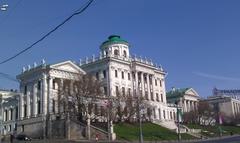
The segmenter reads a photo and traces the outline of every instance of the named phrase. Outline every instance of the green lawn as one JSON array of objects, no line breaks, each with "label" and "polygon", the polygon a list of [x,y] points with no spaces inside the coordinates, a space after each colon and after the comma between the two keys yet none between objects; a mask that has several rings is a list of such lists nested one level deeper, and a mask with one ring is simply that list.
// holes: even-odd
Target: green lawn
[{"label": "green lawn", "polygon": [[[189,128],[202,129],[202,134],[208,137],[214,137],[219,136],[219,127],[217,126],[202,126],[195,124],[189,124],[187,125]],[[221,125],[220,127],[221,127],[223,135],[230,135],[231,131],[234,134],[240,134],[240,127],[234,126],[225,126]]]},{"label": "green lawn", "polygon": [[[161,140],[177,140],[178,138],[177,134],[174,132],[158,125],[150,123],[143,123],[143,134],[144,140],[148,141]],[[139,128],[138,124],[119,123],[114,125],[114,130],[117,135],[117,139],[122,140],[129,140],[127,141],[139,140]],[[182,135],[182,139],[193,139],[195,138],[187,134],[180,134]]]}]

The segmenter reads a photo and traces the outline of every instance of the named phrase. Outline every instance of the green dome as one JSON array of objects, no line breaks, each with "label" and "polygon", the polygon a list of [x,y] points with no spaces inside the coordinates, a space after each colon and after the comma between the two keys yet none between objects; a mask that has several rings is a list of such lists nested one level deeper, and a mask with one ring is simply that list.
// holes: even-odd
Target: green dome
[{"label": "green dome", "polygon": [[107,41],[103,42],[102,45],[109,44],[113,44],[117,43],[122,44],[128,44],[128,42],[122,39],[121,38],[120,36],[116,35],[112,35],[110,36],[109,36]]}]

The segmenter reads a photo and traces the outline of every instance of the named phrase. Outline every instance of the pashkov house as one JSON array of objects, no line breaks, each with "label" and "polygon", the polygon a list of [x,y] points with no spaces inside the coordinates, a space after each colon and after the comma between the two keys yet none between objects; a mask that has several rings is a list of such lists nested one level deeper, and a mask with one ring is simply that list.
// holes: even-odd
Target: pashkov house
[{"label": "pashkov house", "polygon": [[[176,119],[176,107],[168,106],[166,99],[166,93],[165,82],[166,73],[163,68],[154,63],[150,60],[135,56],[131,56],[129,43],[121,38],[120,36],[112,35],[106,41],[101,44],[99,56],[93,56],[79,61],[79,63],[68,61],[62,62],[55,64],[48,64],[43,60],[40,65],[35,64],[23,69],[22,73],[17,76],[17,78],[20,82],[20,91],[17,104],[17,117],[9,118],[4,117],[4,119],[14,119],[14,130],[13,127],[5,127],[2,129],[2,133],[12,133],[15,129],[19,133],[23,132],[33,137],[39,137],[63,135],[69,134],[70,132],[76,126],[72,126],[67,127],[66,124],[61,127],[60,122],[53,122],[60,118],[61,108],[59,108],[57,101],[57,95],[58,88],[62,88],[65,80],[71,81],[76,74],[84,74],[88,73],[94,76],[98,79],[102,81],[105,95],[116,96],[117,91],[118,92],[135,96],[142,96],[151,107],[152,112],[151,121],[157,124],[160,124],[171,129],[176,129],[175,121]],[[66,131],[62,134],[59,130],[66,127]],[[9,113],[13,110],[9,106]],[[6,113],[2,116],[10,116]],[[8,109],[3,111],[8,113]],[[5,122],[11,122],[6,120]],[[9,129],[6,132],[5,129]]]}]

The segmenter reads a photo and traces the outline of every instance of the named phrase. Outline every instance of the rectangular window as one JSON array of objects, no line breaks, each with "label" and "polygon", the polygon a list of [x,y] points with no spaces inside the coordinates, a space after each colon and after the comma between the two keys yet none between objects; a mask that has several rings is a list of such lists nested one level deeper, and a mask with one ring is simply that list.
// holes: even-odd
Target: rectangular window
[{"label": "rectangular window", "polygon": [[27,93],[27,86],[25,84],[24,89],[24,95],[28,94]]},{"label": "rectangular window", "polygon": [[41,103],[39,99],[37,103],[38,103],[38,107],[37,105],[38,109],[38,114],[42,113],[41,112]]},{"label": "rectangular window", "polygon": [[55,113],[55,100],[53,98],[52,103],[52,112]]},{"label": "rectangular window", "polygon": [[41,90],[41,81],[38,81],[38,90]]},{"label": "rectangular window", "polygon": [[128,94],[130,97],[131,93],[131,88],[128,88]]},{"label": "rectangular window", "polygon": [[124,72],[122,72],[122,79],[124,79]]},{"label": "rectangular window", "polygon": [[157,79],[155,79],[155,84],[157,87]]},{"label": "rectangular window", "polygon": [[104,94],[107,95],[107,87],[104,87]]},{"label": "rectangular window", "polygon": [[156,95],[156,100],[159,101],[159,96],[157,92]]},{"label": "rectangular window", "polygon": [[153,92],[151,92],[151,100],[154,101]]},{"label": "rectangular window", "polygon": [[15,118],[18,119],[18,106],[16,106],[15,110],[16,110],[15,114]]},{"label": "rectangular window", "polygon": [[96,79],[99,80],[99,74],[100,73],[96,72]]},{"label": "rectangular window", "polygon": [[149,100],[148,96],[148,92],[146,90],[145,93],[145,99],[148,100]]},{"label": "rectangular window", "polygon": [[122,87],[122,95],[125,96],[125,89],[126,88]]},{"label": "rectangular window", "polygon": [[56,85],[55,87],[56,81],[54,79],[52,85],[53,83],[53,89],[56,89]]},{"label": "rectangular window", "polygon": [[103,70],[103,77],[106,78],[106,70]]},{"label": "rectangular window", "polygon": [[128,80],[131,80],[130,75],[130,73],[128,73]]},{"label": "rectangular window", "polygon": [[132,74],[133,80],[135,80],[136,79],[135,74],[133,71]]},{"label": "rectangular window", "polygon": [[163,94],[161,94],[161,100],[163,103]]},{"label": "rectangular window", "polygon": [[116,79],[118,76],[118,72],[119,71],[115,70],[115,75]]},{"label": "rectangular window", "polygon": [[160,80],[160,87],[162,87],[162,80]]},{"label": "rectangular window", "polygon": [[13,120],[13,109],[11,107],[10,112],[10,120]]},{"label": "rectangular window", "polygon": [[147,75],[144,75],[144,83],[147,83]]},{"label": "rectangular window", "polygon": [[117,96],[119,93],[118,86],[115,87],[116,93]]}]

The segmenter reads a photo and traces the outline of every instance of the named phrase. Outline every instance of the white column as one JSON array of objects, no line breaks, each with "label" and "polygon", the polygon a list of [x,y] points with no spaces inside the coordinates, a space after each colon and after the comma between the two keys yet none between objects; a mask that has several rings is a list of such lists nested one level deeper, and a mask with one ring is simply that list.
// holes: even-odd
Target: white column
[{"label": "white column", "polygon": [[144,82],[143,72],[141,72],[141,79],[142,91],[142,97],[145,97],[144,86],[145,83]]},{"label": "white column", "polygon": [[[154,89],[155,85],[154,80],[154,76],[152,74],[151,78],[152,82],[152,88],[153,96],[156,97],[156,94]],[[161,97],[160,92],[158,96],[159,96],[159,101],[161,101],[161,99],[160,95]]]},{"label": "white column", "polygon": [[26,97],[27,102],[26,100],[27,106],[27,118],[31,117],[30,116],[31,111],[30,113],[31,110],[30,97],[31,91],[30,90],[30,86],[28,86],[27,89],[27,99]]},{"label": "white column", "polygon": [[52,93],[53,85],[53,78],[51,77],[49,77],[48,84],[48,100],[47,98],[48,102],[47,101],[48,109],[47,113],[48,111],[48,113],[52,112],[52,110],[53,106],[52,108],[53,104],[52,101],[53,97]]},{"label": "white column", "polygon": [[22,120],[24,115],[23,114],[23,103],[24,103],[23,99],[23,95],[21,92],[19,99],[19,116],[20,120]]},{"label": "white column", "polygon": [[112,81],[111,77],[112,71],[111,73],[112,68],[111,70],[111,66],[110,64],[107,71],[106,69],[107,81],[107,87],[108,95],[111,96],[112,96],[112,87],[111,82],[112,84],[111,80]]},{"label": "white column", "polygon": [[[55,109],[57,109],[57,113],[60,113],[61,112],[60,108],[61,109],[60,105],[61,106],[59,102],[60,102],[60,99],[62,95],[60,93],[56,96],[58,96],[57,108]],[[63,79],[60,79],[60,85],[59,86],[61,92],[63,89]]]},{"label": "white column", "polygon": [[37,82],[33,83],[32,89],[33,87],[32,91],[33,89],[33,99],[32,103],[33,107],[32,105],[33,109],[32,108],[33,112],[32,112],[34,117],[36,117],[37,113],[37,83],[35,83]]},{"label": "white column", "polygon": [[139,85],[138,77],[138,73],[139,72],[135,71],[135,87],[136,93],[135,91],[136,96],[140,96],[136,94],[139,94],[139,87],[138,83]]},{"label": "white column", "polygon": [[189,99],[188,102],[188,111],[191,111],[191,104]]},{"label": "white column", "polygon": [[42,114],[45,115],[46,115],[47,111],[47,105],[46,107],[47,103],[47,92],[48,94],[47,89],[47,78],[46,74],[43,75],[42,84],[42,103],[41,101],[42,105]]},{"label": "white column", "polygon": [[[149,79],[149,75],[148,74],[146,75],[147,79],[147,85],[148,95],[149,101],[151,99],[150,86]],[[153,97],[155,96],[154,94]]]},{"label": "white column", "polygon": [[187,101],[188,100],[184,99],[184,112],[188,112],[187,107]]}]

